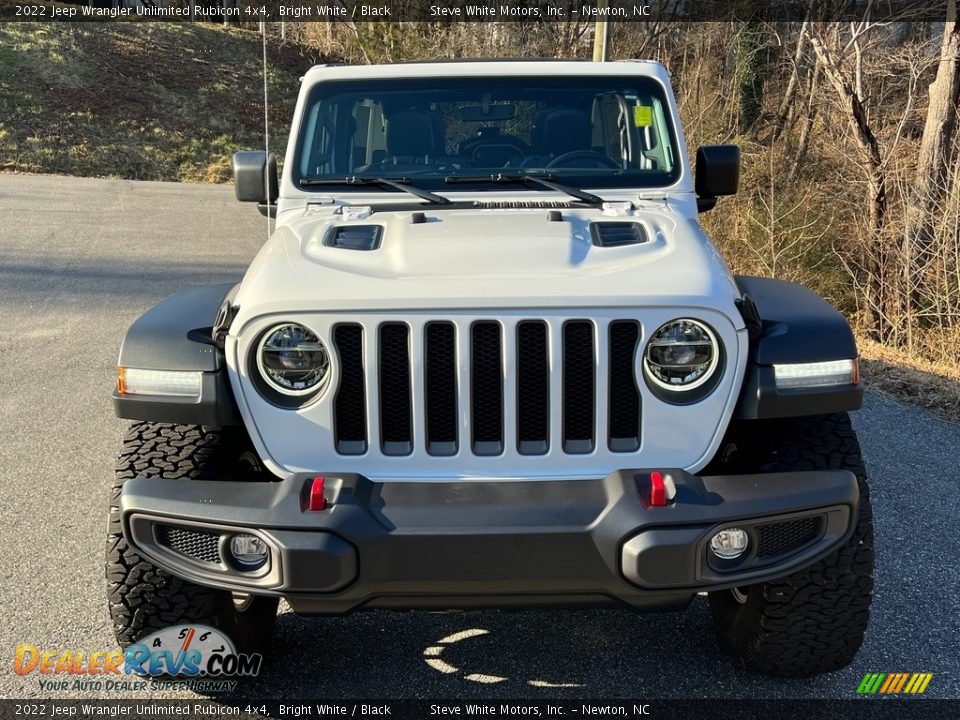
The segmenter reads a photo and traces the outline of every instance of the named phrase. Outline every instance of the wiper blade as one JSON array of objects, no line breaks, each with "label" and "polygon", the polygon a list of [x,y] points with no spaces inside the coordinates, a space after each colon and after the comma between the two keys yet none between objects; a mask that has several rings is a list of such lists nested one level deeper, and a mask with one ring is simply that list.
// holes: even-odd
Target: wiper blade
[{"label": "wiper blade", "polygon": [[541,176],[529,174],[509,174],[498,173],[490,175],[464,176],[455,175],[444,178],[446,183],[490,182],[495,183],[523,183],[536,184],[568,195],[576,199],[589,204],[598,206],[603,204],[604,200],[598,196],[580,189],[554,182],[551,175]]},{"label": "wiper blade", "polygon": [[407,193],[428,201],[433,204],[444,205],[453,203],[449,199],[414,186],[409,178],[386,178],[362,176],[350,176],[337,178],[303,178],[299,180],[299,185],[303,186],[336,185],[377,185],[390,187]]}]

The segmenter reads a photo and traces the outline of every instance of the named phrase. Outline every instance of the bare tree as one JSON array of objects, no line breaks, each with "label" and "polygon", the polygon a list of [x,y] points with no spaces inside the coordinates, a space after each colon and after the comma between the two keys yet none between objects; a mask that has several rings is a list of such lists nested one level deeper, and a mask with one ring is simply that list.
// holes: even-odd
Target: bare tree
[{"label": "bare tree", "polygon": [[849,24],[849,39],[844,43],[837,24],[812,23],[807,29],[811,44],[823,73],[835,92],[858,151],[858,160],[866,181],[867,190],[865,200],[866,228],[869,251],[866,313],[868,325],[878,340],[895,339],[900,315],[900,298],[894,278],[895,272],[885,236],[888,204],[887,175],[879,141],[869,118],[864,83],[864,42],[867,35],[876,25],[868,20]]},{"label": "bare tree", "polygon": [[818,66],[809,71],[806,96],[807,100],[805,109],[801,124],[800,132],[795,153],[788,174],[788,179],[792,181],[796,180],[805,161],[809,147],[813,127],[817,114],[819,106],[816,101],[820,71]]},{"label": "bare tree", "polygon": [[790,75],[776,114],[771,132],[771,142],[778,141],[787,122],[788,114],[793,104],[796,91],[800,81],[801,69],[803,61],[804,51],[807,41],[807,34],[806,29],[809,21],[804,20],[797,35],[794,53],[792,58]]},{"label": "bare tree", "polygon": [[907,261],[905,269],[908,286],[913,293],[920,287],[925,269],[930,260],[937,218],[948,191],[953,140],[957,125],[958,105],[960,101],[960,26],[956,21],[956,2],[952,0],[948,6],[948,19],[944,24],[938,69],[934,80],[929,87],[929,102],[919,152],[915,176],[909,200],[902,247],[903,254]]}]

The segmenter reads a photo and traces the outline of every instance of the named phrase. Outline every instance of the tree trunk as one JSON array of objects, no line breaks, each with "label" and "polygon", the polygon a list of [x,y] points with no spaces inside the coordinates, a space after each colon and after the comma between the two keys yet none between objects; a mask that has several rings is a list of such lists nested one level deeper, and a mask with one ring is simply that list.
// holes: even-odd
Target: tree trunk
[{"label": "tree trunk", "polygon": [[[929,102],[907,214],[904,236],[902,240],[902,252],[906,260],[905,277],[911,296],[915,297],[922,286],[925,269],[929,262],[934,238],[934,225],[940,214],[940,209],[948,191],[951,163],[950,154],[957,125],[958,105],[960,101],[960,26],[954,19],[945,23],[939,63],[935,80],[929,87]],[[956,3],[951,1],[947,17],[956,17]]]},{"label": "tree trunk", "polygon": [[807,93],[807,105],[803,118],[797,148],[788,175],[790,181],[796,180],[805,161],[812,131],[818,108],[815,100],[818,87],[818,80],[820,73],[820,68],[815,66],[810,71]]},{"label": "tree trunk", "polygon": [[771,134],[771,144],[778,141],[786,124],[788,115],[794,100],[794,96],[799,82],[800,68],[803,58],[803,52],[806,41],[807,27],[808,22],[804,20],[799,30],[792,63],[790,76],[778,109]]}]

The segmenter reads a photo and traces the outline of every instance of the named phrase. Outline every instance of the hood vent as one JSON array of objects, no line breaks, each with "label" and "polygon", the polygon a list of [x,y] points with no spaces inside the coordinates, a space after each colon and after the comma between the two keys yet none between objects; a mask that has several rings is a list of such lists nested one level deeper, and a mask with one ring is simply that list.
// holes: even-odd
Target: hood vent
[{"label": "hood vent", "polygon": [[367,251],[375,250],[380,247],[383,229],[382,225],[341,225],[328,229],[323,244],[327,246],[350,250]]},{"label": "hood vent", "polygon": [[591,234],[594,245],[604,247],[618,247],[645,243],[648,239],[645,228],[641,223],[629,221],[621,221],[617,222],[595,222],[591,224]]},{"label": "hood vent", "polygon": [[544,208],[568,208],[572,206],[569,202],[561,201],[521,201],[477,201],[473,204],[479,208],[502,209]]}]

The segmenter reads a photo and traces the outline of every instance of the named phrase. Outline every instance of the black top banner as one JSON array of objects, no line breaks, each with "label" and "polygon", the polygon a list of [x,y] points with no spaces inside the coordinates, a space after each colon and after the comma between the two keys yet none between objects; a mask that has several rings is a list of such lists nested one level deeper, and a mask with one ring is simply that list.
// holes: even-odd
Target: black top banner
[{"label": "black top banner", "polygon": [[368,22],[579,22],[587,21],[646,22],[760,21],[771,22],[796,22],[803,21],[940,22],[956,18],[957,0],[733,0],[272,0],[259,2],[255,0],[62,0],[56,1],[0,0],[0,19],[31,22],[126,21],[248,22],[252,21],[361,23]]}]

